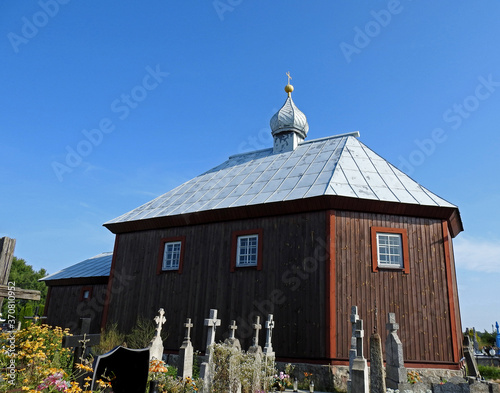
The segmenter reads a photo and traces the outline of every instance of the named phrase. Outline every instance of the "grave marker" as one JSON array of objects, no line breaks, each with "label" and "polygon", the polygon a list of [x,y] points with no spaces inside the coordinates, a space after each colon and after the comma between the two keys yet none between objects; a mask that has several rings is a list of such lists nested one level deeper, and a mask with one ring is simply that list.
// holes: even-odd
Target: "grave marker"
[{"label": "grave marker", "polygon": [[193,362],[193,348],[190,337],[191,327],[192,329],[193,325],[189,317],[184,325],[186,329],[184,340],[180,348],[179,355],[179,359],[178,364],[179,370],[178,374],[184,379],[188,377],[192,378]]},{"label": "grave marker", "polygon": [[264,349],[264,354],[268,357],[273,357],[276,355],[275,354],[272,347],[272,330],[274,329],[275,323],[273,319],[273,314],[269,314],[268,319],[265,324],[266,332],[266,343]]},{"label": "grave marker", "polygon": [[160,308],[158,311],[159,315],[154,318],[154,320],[157,324],[155,337],[153,339],[150,344],[150,360],[156,359],[157,360],[162,360],[164,347],[163,346],[163,341],[161,337],[161,332],[163,324],[166,322],[165,314],[163,308]]},{"label": "grave marker", "polygon": [[119,346],[106,354],[98,356],[95,365],[95,370],[92,382],[92,391],[97,386],[96,381],[100,379],[105,380],[105,377],[111,377],[111,382],[113,393],[145,393],[149,370],[149,348],[139,349],[130,349]]},{"label": "grave marker", "polygon": [[357,355],[356,348],[356,339],[355,335],[356,329],[356,324],[359,319],[358,310],[357,306],[352,306],[351,311],[350,320],[352,327],[351,343],[349,353],[349,377],[347,383],[348,392],[352,392],[351,387],[352,368],[353,362]]},{"label": "grave marker", "polygon": [[262,328],[262,326],[260,323],[260,316],[256,316],[256,319],[254,324],[252,324],[252,328],[254,329],[254,335],[252,339],[252,346],[249,348],[248,352],[257,353],[262,353],[262,349],[259,345],[259,333]]},{"label": "grave marker", "polygon": [[352,392],[357,393],[368,393],[369,391],[368,369],[367,362],[363,354],[363,341],[364,335],[363,324],[363,320],[359,319],[356,323],[355,337],[356,339],[356,351],[357,355],[353,362],[352,369],[351,384],[351,388]]},{"label": "grave marker", "polygon": [[210,370],[212,361],[211,346],[215,341],[215,335],[217,326],[220,326],[221,320],[217,318],[218,309],[210,309],[210,313],[208,318],[204,320],[204,325],[208,327],[207,337],[207,341],[205,355],[205,361],[201,363],[200,370],[200,376],[204,381],[203,391],[208,392],[212,383],[211,379]]},{"label": "grave marker", "polygon": [[387,388],[395,389],[399,389],[399,384],[407,382],[407,372],[404,366],[403,346],[398,336],[397,331],[399,329],[399,325],[396,321],[395,313],[388,313],[388,322],[386,325],[387,330],[390,330],[386,340],[386,384]]},{"label": "grave marker", "polygon": [[[89,334],[90,329],[91,319],[89,318],[80,318],[79,325],[80,335],[64,336],[62,340],[62,348],[74,348],[73,369],[76,373],[76,363],[84,363],[84,358],[86,350],[92,346],[100,344],[100,334]],[[76,380],[82,386],[83,379],[87,375],[83,374]]]},{"label": "grave marker", "polygon": [[239,350],[241,350],[241,346],[240,342],[235,336],[235,332],[238,328],[235,320],[232,320],[230,325],[228,327],[230,330],[230,337],[225,340],[225,344],[226,344]]}]

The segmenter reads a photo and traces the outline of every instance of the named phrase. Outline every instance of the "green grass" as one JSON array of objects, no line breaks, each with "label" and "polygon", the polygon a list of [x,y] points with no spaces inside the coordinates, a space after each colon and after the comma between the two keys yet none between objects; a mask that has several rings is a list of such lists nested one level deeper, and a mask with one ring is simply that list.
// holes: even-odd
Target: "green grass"
[{"label": "green grass", "polygon": [[479,365],[478,368],[481,375],[483,377],[488,380],[496,380],[500,379],[500,369],[499,367],[489,366],[483,366]]}]

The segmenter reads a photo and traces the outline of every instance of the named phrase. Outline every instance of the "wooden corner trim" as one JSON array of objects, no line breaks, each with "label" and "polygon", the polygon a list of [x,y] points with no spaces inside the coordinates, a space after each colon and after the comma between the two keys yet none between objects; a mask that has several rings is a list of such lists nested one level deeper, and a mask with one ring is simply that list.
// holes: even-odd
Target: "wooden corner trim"
[{"label": "wooden corner trim", "polygon": [[459,351],[457,338],[458,336],[457,331],[455,309],[455,300],[454,298],[453,287],[451,265],[450,251],[449,236],[448,224],[446,220],[442,220],[442,225],[443,243],[445,260],[447,287],[449,303],[449,310],[451,333],[453,356],[454,362],[458,363],[459,359]]},{"label": "wooden corner trim", "polygon": [[120,237],[118,233],[115,238],[114,250],[113,251],[112,261],[106,293],[106,295],[101,322],[101,329],[105,329],[107,322],[108,318],[109,306],[111,298],[111,292],[116,264],[118,246]]},{"label": "wooden corner trim", "polygon": [[326,211],[326,231],[327,247],[326,270],[326,324],[326,357],[330,359],[336,358],[336,341],[337,337],[336,320],[336,288],[335,284],[336,274],[336,257],[335,252],[336,226],[336,221],[335,210]]}]

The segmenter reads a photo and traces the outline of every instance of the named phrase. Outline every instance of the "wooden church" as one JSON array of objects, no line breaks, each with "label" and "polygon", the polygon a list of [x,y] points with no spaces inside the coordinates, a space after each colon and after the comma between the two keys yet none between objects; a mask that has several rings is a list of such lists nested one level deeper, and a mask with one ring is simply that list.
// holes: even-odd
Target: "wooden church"
[{"label": "wooden church", "polygon": [[270,148],[231,156],[227,161],[142,206],[104,224],[116,237],[102,326],[116,321],[123,330],[131,329],[139,315],[153,318],[159,308],[165,308],[169,335],[165,346],[167,351],[177,351],[182,341],[186,317],[194,322],[192,338],[195,349],[204,350],[206,337],[203,322],[212,308],[218,309],[222,324],[217,331],[216,341],[226,338],[231,320],[236,320],[238,327],[236,334],[245,350],[251,345],[252,324],[256,316],[264,320],[270,312],[274,315],[273,347],[279,360],[331,364],[347,364],[351,337],[350,308],[356,304],[368,335],[376,326],[384,337],[387,313],[394,312],[400,325],[399,335],[404,345],[405,360],[409,366],[457,368],[462,354],[460,316],[452,241],[463,229],[458,208],[420,185],[362,143],[357,132],[306,141],[309,129],[307,118],[292,101],[293,87],[288,84],[286,102],[270,121],[274,145]]}]

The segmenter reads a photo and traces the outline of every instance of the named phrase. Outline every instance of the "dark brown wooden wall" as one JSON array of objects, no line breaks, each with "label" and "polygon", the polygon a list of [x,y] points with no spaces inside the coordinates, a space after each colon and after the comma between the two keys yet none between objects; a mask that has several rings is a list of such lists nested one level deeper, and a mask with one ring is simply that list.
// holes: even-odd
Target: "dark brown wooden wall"
[{"label": "dark brown wooden wall", "polygon": [[[384,341],[387,333],[385,327],[388,312],[394,312],[400,326],[399,335],[403,343],[405,360],[424,363],[433,362],[454,362],[450,315],[443,230],[441,220],[337,211],[335,212],[336,246],[335,264],[336,270],[336,283],[337,357],[348,359],[351,328],[349,321],[351,305],[357,305],[365,327],[365,338],[373,332],[375,302],[378,308],[378,330]],[[402,228],[407,229],[408,237],[410,272],[407,276],[401,271],[386,270],[372,273],[372,264],[370,230],[372,226],[379,227]],[[367,339],[364,353],[368,353]],[[453,287],[456,297],[456,281]],[[455,310],[458,310],[458,297]]]},{"label": "dark brown wooden wall", "polygon": [[[91,318],[91,333],[100,333],[100,324],[106,296],[107,284],[77,285],[50,286],[50,296],[46,313],[47,318],[46,323],[53,326],[59,326],[63,328],[70,328],[72,333],[77,333],[78,323],[80,318]],[[83,287],[92,287],[92,295],[91,299],[84,301],[80,301],[81,292]]]},{"label": "dark brown wooden wall", "polygon": [[[184,334],[183,324],[188,317],[192,318],[194,325],[192,337],[195,349],[204,351],[206,343],[206,328],[202,325],[211,308],[217,308],[223,325],[217,330],[216,341],[226,338],[230,321],[235,319],[239,327],[236,333],[245,350],[251,345],[252,325],[255,316],[260,314],[263,327],[268,313],[273,313],[276,324],[273,336],[273,346],[279,357],[318,358],[324,356],[325,338],[325,281],[324,276],[326,256],[325,230],[326,216],[324,212],[317,212],[256,219],[243,220],[176,228],[121,234],[116,248],[111,299],[107,322],[117,322],[122,331],[129,331],[140,315],[153,319],[160,307],[165,310],[169,335],[165,346],[165,350],[179,350]],[[261,271],[247,268],[230,273],[231,232],[258,228],[263,228],[263,266]],[[157,262],[162,238],[185,236],[185,250],[182,274],[170,272],[157,275]],[[263,328],[260,335],[260,343],[264,347],[265,333]]]}]

